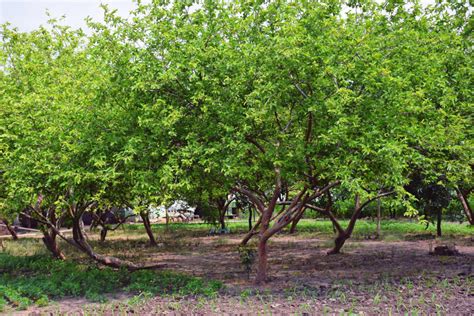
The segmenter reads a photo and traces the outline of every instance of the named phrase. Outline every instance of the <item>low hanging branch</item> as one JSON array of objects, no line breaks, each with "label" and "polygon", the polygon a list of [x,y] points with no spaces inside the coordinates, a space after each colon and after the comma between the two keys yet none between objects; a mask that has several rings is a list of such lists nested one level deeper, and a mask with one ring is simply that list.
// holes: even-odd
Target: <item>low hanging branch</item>
[{"label": "low hanging branch", "polygon": [[39,218],[34,218],[23,212],[21,213],[28,218],[34,219],[50,228],[58,236],[73,247],[86,254],[95,261],[106,266],[117,268],[124,268],[130,271],[134,271],[144,269],[152,269],[165,267],[165,264],[149,265],[150,266],[136,264],[129,261],[124,260],[111,256],[107,256],[96,253],[85,238],[85,234],[83,230],[83,227],[80,223],[81,217],[74,218],[73,229],[73,239],[67,237],[39,211],[35,208],[31,208],[38,217]]},{"label": "low hanging branch", "polygon": [[3,221],[4,225],[12,237],[13,240],[18,240],[18,236],[13,226],[10,225],[8,221],[4,219]]},{"label": "low hanging branch", "polygon": [[260,215],[256,223],[255,224],[247,234],[245,235],[240,244],[242,245],[246,245],[251,238],[259,233],[258,229],[261,223],[261,221],[262,217]]}]

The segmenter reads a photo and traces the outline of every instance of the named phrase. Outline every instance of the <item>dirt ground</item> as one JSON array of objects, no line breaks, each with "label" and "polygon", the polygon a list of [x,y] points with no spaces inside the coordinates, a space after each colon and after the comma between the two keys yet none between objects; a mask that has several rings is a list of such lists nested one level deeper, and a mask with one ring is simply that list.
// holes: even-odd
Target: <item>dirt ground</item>
[{"label": "dirt ground", "polygon": [[270,280],[266,285],[254,287],[252,277],[248,279],[241,265],[237,249],[241,235],[181,238],[168,237],[162,240],[162,247],[158,250],[145,247],[144,242],[127,240],[134,245],[121,255],[129,260],[165,263],[168,269],[207,278],[224,281],[225,287],[218,296],[213,298],[193,297],[129,297],[122,295],[111,297],[107,304],[92,304],[80,299],[63,300],[45,308],[35,308],[19,313],[23,315],[47,314],[104,315],[150,315],[171,314],[182,315],[197,314],[201,315],[216,314],[242,315],[249,314],[290,314],[303,315],[326,314],[360,314],[369,315],[414,313],[419,314],[474,315],[474,238],[455,241],[460,256],[432,256],[428,253],[438,242],[425,240],[392,242],[363,240],[347,242],[342,254],[329,256],[325,253],[331,245],[331,240],[306,236],[279,235],[271,240],[269,247]]}]

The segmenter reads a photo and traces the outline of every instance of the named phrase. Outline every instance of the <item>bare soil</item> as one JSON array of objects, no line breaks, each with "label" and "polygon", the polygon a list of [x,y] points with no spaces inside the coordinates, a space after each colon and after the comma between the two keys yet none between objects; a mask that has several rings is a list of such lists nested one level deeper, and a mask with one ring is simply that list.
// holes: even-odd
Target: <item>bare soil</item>
[{"label": "bare soil", "polygon": [[346,242],[342,254],[329,256],[325,254],[331,245],[331,240],[304,236],[279,235],[272,239],[269,245],[270,280],[267,284],[256,287],[246,273],[240,264],[237,246],[243,236],[237,235],[209,237],[164,236],[160,249],[146,247],[144,240],[112,240],[100,250],[105,251],[118,242],[122,245],[122,250],[112,249],[110,254],[117,254],[134,261],[165,263],[170,270],[223,281],[226,286],[216,298],[192,297],[156,297],[137,299],[118,294],[105,304],[90,304],[84,300],[72,299],[64,300],[45,308],[35,308],[19,313],[24,315],[47,314],[72,314],[76,315],[95,314],[115,315],[130,314],[147,315],[158,314],[198,315],[221,314],[241,315],[246,314],[299,314],[306,315],[321,314],[358,313],[368,315],[417,313],[451,315],[474,315],[474,243],[472,238],[454,241],[460,254],[456,256],[437,256],[428,254],[440,241],[425,240],[392,242],[363,240]]}]

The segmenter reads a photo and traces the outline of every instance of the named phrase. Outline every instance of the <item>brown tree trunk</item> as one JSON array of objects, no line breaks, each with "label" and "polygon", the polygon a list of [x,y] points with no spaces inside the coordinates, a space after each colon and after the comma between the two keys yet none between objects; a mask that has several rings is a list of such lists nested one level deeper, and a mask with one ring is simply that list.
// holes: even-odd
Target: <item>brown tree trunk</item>
[{"label": "brown tree trunk", "polygon": [[149,239],[150,246],[157,246],[157,243],[152,230],[151,225],[149,218],[149,216],[147,212],[140,212],[140,215],[143,221],[144,226]]},{"label": "brown tree trunk", "polygon": [[[89,245],[87,240],[83,231],[83,225],[81,225],[82,219],[82,214],[74,209],[77,207],[73,206],[71,208],[71,215],[73,215],[73,227],[72,225],[73,240],[64,236],[56,225],[52,223],[50,219],[44,216],[38,208],[40,207],[33,208],[33,210],[40,219],[42,223],[46,225],[50,229],[58,236],[72,246],[88,255],[92,259],[99,263],[116,268],[124,268],[130,271],[133,271],[141,269],[147,269],[162,268],[166,265],[162,264],[147,266],[135,264],[131,262],[113,257],[101,255],[94,252],[91,246]],[[24,213],[22,214],[30,218],[28,214]]]},{"label": "brown tree trunk", "polygon": [[346,240],[350,238],[354,228],[357,220],[363,207],[361,207],[360,203],[360,199],[359,195],[356,195],[355,200],[355,204],[354,211],[351,218],[347,228],[343,231],[339,231],[338,235],[335,240],[334,248],[327,253],[329,255],[335,254],[339,254],[341,249],[345,243]]},{"label": "brown tree trunk", "polygon": [[100,240],[101,242],[105,242],[108,231],[109,230],[105,227],[102,227],[100,233]]},{"label": "brown tree trunk", "polygon": [[301,211],[293,221],[292,220],[291,226],[289,232],[291,234],[297,233],[296,232],[297,225],[302,218],[304,213],[304,209],[305,211],[304,207]]},{"label": "brown tree trunk", "polygon": [[377,239],[379,239],[381,235],[381,202],[380,197],[377,201],[377,224],[376,233]]},{"label": "brown tree trunk", "polygon": [[221,210],[219,216],[219,221],[221,229],[224,230],[226,228],[225,219],[225,209],[223,210]]},{"label": "brown tree trunk", "polygon": [[442,208],[438,208],[437,211],[437,237],[441,237],[442,235],[441,225],[442,217]]},{"label": "brown tree trunk", "polygon": [[255,224],[246,235],[245,235],[240,244],[242,245],[246,245],[250,240],[253,236],[257,234],[257,229],[258,229],[261,222],[261,218],[260,216],[258,220]]},{"label": "brown tree trunk", "polygon": [[49,229],[45,228],[43,231],[43,237],[42,239],[46,247],[51,253],[54,259],[64,260],[65,256],[61,251],[58,246],[57,241],[57,237],[56,239],[57,234],[53,231]]},{"label": "brown tree trunk", "polygon": [[253,208],[249,207],[249,216],[248,220],[249,228],[249,233],[252,229],[252,209]]},{"label": "brown tree trunk", "polygon": [[86,253],[89,257],[98,262],[107,266],[115,268],[125,268],[131,271],[142,269],[157,268],[163,267],[163,265],[158,265],[148,266],[138,265],[128,261],[119,259],[115,257],[107,256],[95,253],[95,252],[89,244],[85,236],[81,222],[83,220],[77,218],[73,220],[73,242],[61,235],[62,238],[72,245]]},{"label": "brown tree trunk", "polygon": [[[256,284],[260,284],[267,281],[268,254],[267,251],[267,243],[269,236],[267,238],[267,232],[269,228],[271,218],[276,202],[276,197],[274,202],[270,202],[270,204],[262,213],[260,218],[261,223],[260,232],[260,237],[258,245],[258,258],[256,281],[255,279]],[[274,197],[277,195],[274,193]]]},{"label": "brown tree trunk", "polygon": [[[43,238],[42,239],[45,246],[50,252],[55,259],[64,260],[65,256],[60,249],[57,242],[57,234],[55,230],[49,227],[45,226],[42,230],[43,234]],[[51,209],[52,210],[46,211],[46,215],[52,224],[59,229],[60,228],[57,220],[55,211]]]},{"label": "brown tree trunk", "polygon": [[10,234],[11,234],[13,240],[18,240],[18,236],[16,232],[13,227],[9,224],[8,220],[2,220]]},{"label": "brown tree trunk", "polygon": [[262,238],[259,242],[258,247],[258,263],[257,268],[256,281],[255,279],[256,284],[262,284],[262,283],[267,281],[268,256],[267,249],[267,240]]},{"label": "brown tree trunk", "polygon": [[[260,198],[254,193],[246,189],[240,188],[234,189],[238,192],[246,195],[252,202],[259,211],[260,215],[259,222],[254,227],[260,224],[259,240],[258,245],[257,272],[255,283],[260,284],[267,281],[268,256],[267,249],[267,242],[270,237],[279,232],[293,221],[295,216],[299,214],[309,200],[315,199],[324,194],[332,187],[339,184],[339,182],[331,183],[321,189],[319,189],[311,194],[307,192],[307,187],[300,191],[292,200],[287,202],[288,207],[285,211],[277,215],[278,218],[272,218],[281,193],[281,185],[280,171],[277,167],[275,171],[277,182],[273,193],[269,202],[265,203],[266,198]],[[252,231],[250,231],[247,236],[251,235]],[[269,223],[274,221],[271,227]]]},{"label": "brown tree trunk", "polygon": [[339,254],[341,249],[345,243],[345,241],[351,236],[349,236],[344,233],[339,233],[335,240],[335,243],[334,248],[327,253],[329,255],[335,254]]},{"label": "brown tree trunk", "polygon": [[460,201],[466,216],[470,225],[474,225],[474,214],[470,205],[468,201],[467,194],[466,194],[460,190],[462,189],[457,188],[456,190],[458,199]]}]

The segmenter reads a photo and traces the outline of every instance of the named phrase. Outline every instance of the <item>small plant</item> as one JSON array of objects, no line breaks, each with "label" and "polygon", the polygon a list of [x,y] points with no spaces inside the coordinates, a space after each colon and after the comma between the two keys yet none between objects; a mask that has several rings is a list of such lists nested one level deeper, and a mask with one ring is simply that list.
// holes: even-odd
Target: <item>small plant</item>
[{"label": "small plant", "polygon": [[250,289],[245,289],[240,292],[240,297],[243,301],[244,300],[248,298],[252,295],[252,290]]},{"label": "small plant", "polygon": [[256,253],[255,249],[252,247],[240,245],[238,249],[241,264],[246,272],[247,272],[247,278],[250,279],[250,274],[252,270],[252,267],[255,261]]},{"label": "small plant", "polygon": [[381,297],[379,293],[377,293],[374,297],[373,301],[374,305],[379,305],[381,301]]}]

